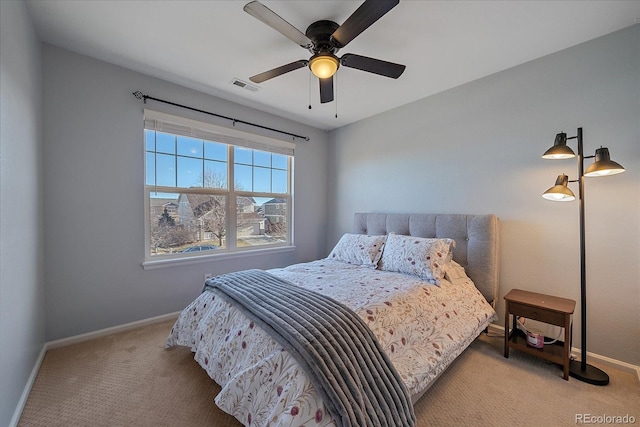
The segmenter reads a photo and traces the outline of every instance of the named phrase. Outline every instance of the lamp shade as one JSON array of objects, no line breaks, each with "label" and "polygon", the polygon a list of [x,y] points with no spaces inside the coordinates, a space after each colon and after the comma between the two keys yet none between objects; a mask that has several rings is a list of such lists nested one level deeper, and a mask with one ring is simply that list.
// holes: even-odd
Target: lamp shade
[{"label": "lamp shade", "polygon": [[625,172],[625,169],[619,164],[610,159],[608,148],[601,147],[601,148],[596,149],[595,158],[595,162],[590,165],[583,174],[588,177],[612,175]]},{"label": "lamp shade", "polygon": [[575,154],[571,148],[566,145],[567,139],[566,133],[563,132],[556,134],[554,145],[545,152],[542,156],[542,158],[549,159],[566,159],[575,157]]},{"label": "lamp shade", "polygon": [[327,52],[320,52],[313,56],[309,61],[309,66],[313,74],[317,77],[322,79],[332,77],[335,73],[339,66],[339,62],[338,58],[331,54]]},{"label": "lamp shade", "polygon": [[575,200],[575,196],[573,192],[567,187],[568,183],[568,176],[561,173],[557,178],[555,185],[543,193],[542,197],[548,200],[553,201],[571,201]]}]

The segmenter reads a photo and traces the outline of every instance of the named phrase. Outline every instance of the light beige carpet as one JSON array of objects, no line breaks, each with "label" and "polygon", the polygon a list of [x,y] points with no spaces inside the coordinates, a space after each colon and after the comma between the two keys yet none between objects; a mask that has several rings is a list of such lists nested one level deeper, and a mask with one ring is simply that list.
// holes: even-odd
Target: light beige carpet
[{"label": "light beige carpet", "polygon": [[[240,426],[236,420],[217,409],[213,400],[219,388],[194,361],[191,353],[187,348],[164,349],[163,344],[173,322],[163,322],[102,338],[48,351],[24,409],[18,426],[66,426],[70,427],[101,426]],[[604,368],[610,376],[610,384],[605,387],[594,386],[572,379],[564,381],[559,367],[513,350],[507,360],[502,355],[502,338],[491,338],[483,335],[470,346],[438,380],[415,406],[419,426],[576,426],[576,414],[589,414],[593,416],[632,416],[640,425],[640,386],[635,376],[609,367]]]}]

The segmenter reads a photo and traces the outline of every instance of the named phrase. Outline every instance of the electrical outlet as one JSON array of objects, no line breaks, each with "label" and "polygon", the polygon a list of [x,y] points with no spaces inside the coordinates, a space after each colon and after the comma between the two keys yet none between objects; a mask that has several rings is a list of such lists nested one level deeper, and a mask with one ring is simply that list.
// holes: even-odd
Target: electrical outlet
[{"label": "electrical outlet", "polygon": [[205,281],[213,277],[214,275],[211,273],[207,273],[202,277],[204,277],[204,281]]}]

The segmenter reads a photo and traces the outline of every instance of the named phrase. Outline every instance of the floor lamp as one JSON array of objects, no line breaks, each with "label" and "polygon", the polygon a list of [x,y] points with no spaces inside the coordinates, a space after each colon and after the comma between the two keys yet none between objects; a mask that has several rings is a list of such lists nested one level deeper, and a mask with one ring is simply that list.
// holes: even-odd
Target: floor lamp
[{"label": "floor lamp", "polygon": [[[573,150],[566,145],[568,139],[577,139],[578,149],[578,179],[570,181],[567,176],[563,174],[559,175],[554,186],[549,189],[542,195],[545,199],[553,201],[575,201],[575,195],[567,186],[569,182],[579,182],[579,187],[580,239],[581,287],[581,361],[577,363],[574,359],[570,363],[570,375],[582,381],[596,385],[606,385],[610,382],[608,375],[600,369],[587,364],[586,337],[587,333],[586,298],[586,267],[584,178],[612,175],[626,171],[620,164],[610,160],[608,148],[597,148],[594,156],[583,156],[583,137],[582,128],[578,128],[576,136],[567,138],[567,134],[563,132],[556,135],[554,145],[541,156],[546,159],[566,159],[575,157]],[[596,158],[594,162],[584,171],[584,158]]]}]

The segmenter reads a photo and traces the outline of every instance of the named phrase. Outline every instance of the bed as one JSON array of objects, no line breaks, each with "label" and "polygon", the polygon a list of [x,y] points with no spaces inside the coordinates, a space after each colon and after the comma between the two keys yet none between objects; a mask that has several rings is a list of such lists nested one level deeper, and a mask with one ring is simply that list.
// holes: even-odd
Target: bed
[{"label": "bed", "polygon": [[[412,402],[417,401],[453,361],[497,317],[493,308],[498,288],[498,218],[494,215],[358,213],[354,217],[354,227],[351,233],[345,233],[326,259],[269,270],[267,275],[294,285],[298,289],[329,297],[350,309],[375,337],[381,352]],[[223,390],[214,398],[217,405],[247,426],[329,426],[344,425],[340,415],[327,402],[309,371],[288,347],[268,333],[270,322],[256,321],[246,309],[235,305],[220,289],[205,286],[202,294],[183,310],[167,338],[166,347],[179,345],[190,347],[197,362]]]}]

